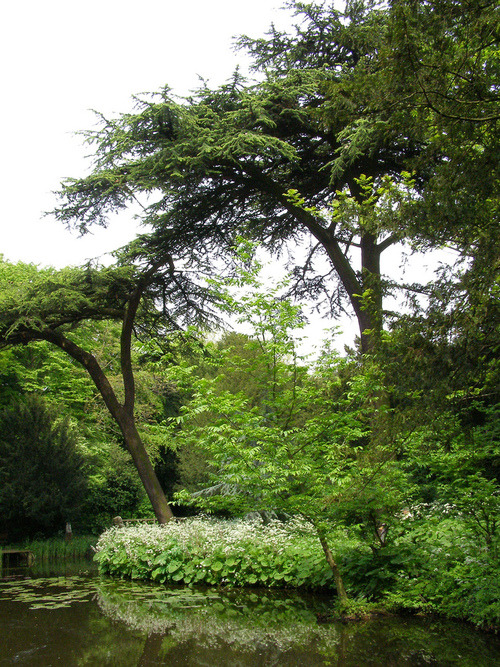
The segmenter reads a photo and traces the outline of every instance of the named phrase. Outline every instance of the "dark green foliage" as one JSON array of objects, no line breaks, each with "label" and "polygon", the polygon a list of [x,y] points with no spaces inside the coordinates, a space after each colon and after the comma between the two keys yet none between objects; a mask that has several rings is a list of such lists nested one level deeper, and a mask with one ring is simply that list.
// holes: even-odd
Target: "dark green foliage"
[{"label": "dark green foliage", "polygon": [[15,357],[11,350],[7,353],[0,354],[0,406],[6,406],[13,400],[19,397],[21,393],[21,371],[22,369],[14,367]]},{"label": "dark green foliage", "polygon": [[168,498],[172,498],[175,489],[179,482],[179,459],[177,453],[164,446],[162,446],[159,451],[155,463],[155,472]]},{"label": "dark green foliage", "polygon": [[124,518],[136,517],[139,506],[144,497],[144,493],[137,475],[127,454],[115,444],[110,444],[102,454],[99,461],[94,461],[89,478],[89,488],[86,501],[83,505],[80,517],[76,525],[79,532],[97,535],[112,525],[113,518],[117,516]]},{"label": "dark green foliage", "polygon": [[404,569],[411,557],[411,549],[405,548],[398,544],[391,543],[383,549],[373,550],[364,545],[356,545],[356,549],[351,549],[344,554],[341,563],[349,589],[354,596],[358,596],[371,601],[379,601],[387,591],[393,590],[399,573]]},{"label": "dark green foliage", "polygon": [[70,427],[67,419],[62,419],[39,398],[27,397],[0,410],[0,515],[5,529],[11,539],[38,534],[51,535],[64,530],[65,522],[78,519],[81,504],[86,498],[87,490],[84,469],[84,459],[78,450],[75,436]]},{"label": "dark green foliage", "polygon": [[[491,540],[489,549],[485,540],[477,537],[468,519],[464,521],[461,515],[450,505],[427,509],[423,516],[417,516],[410,524],[407,534],[398,541],[406,557],[399,570],[395,580],[386,592],[387,599],[396,607],[442,613],[451,617],[467,619],[480,626],[496,628],[500,627],[500,576],[498,556],[499,538],[498,534]],[[496,515],[498,517],[498,497]]]},{"label": "dark green foliage", "polygon": [[383,119],[393,132],[398,131],[418,142],[420,149],[413,166],[422,182],[422,195],[405,215],[408,237],[428,248],[451,241],[465,256],[488,254],[489,242],[497,236],[499,155],[498,124],[500,118],[499,75],[500,14],[497,2],[474,0],[392,0],[388,5],[385,27],[376,58],[359,64],[345,91],[358,102],[360,115],[371,125]]}]

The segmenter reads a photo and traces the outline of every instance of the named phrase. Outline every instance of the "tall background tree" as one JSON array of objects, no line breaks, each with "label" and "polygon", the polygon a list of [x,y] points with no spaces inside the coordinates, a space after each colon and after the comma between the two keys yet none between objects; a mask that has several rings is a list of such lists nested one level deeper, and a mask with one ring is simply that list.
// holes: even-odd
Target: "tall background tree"
[{"label": "tall background tree", "polygon": [[[432,158],[418,161],[428,155],[430,138],[413,124],[404,128],[387,108],[374,112],[356,92],[366,73],[380,68],[379,55],[389,31],[389,12],[373,3],[347,2],[344,13],[324,4],[290,3],[298,21],[294,35],[272,31],[262,40],[241,39],[240,45],[253,55],[259,81],[249,84],[237,72],[229,83],[213,90],[204,85],[187,100],[176,102],[167,88],[149,99],[137,100],[138,110],[111,120],[102,118],[102,129],[88,134],[89,142],[95,146],[95,165],[90,177],[67,181],[61,193],[61,206],[54,212],[60,220],[85,232],[92,224],[106,224],[109,214],[125,209],[138,199],[145,205],[140,217],[153,231],[141,236],[135,246],[137,253],[158,253],[165,244],[175,249],[195,248],[211,260],[227,255],[238,234],[249,234],[274,254],[293,247],[297,295],[318,300],[323,294],[332,312],[338,312],[345,296],[358,321],[363,352],[371,350],[382,325],[382,255],[389,247],[415,233],[399,214],[398,199],[408,195],[408,172],[417,170],[411,189],[417,195],[428,181],[441,154],[437,148]],[[377,209],[382,179],[391,179],[393,196],[392,216],[386,206],[379,217],[366,209]],[[340,197],[351,197],[354,206],[344,207],[342,215],[331,215],[331,207]]]},{"label": "tall background tree", "polygon": [[11,540],[39,535],[47,536],[63,528],[66,521],[72,521],[78,515],[79,507],[86,494],[85,458],[78,450],[76,433],[70,426],[69,417],[62,418],[39,397],[31,396],[0,409],[0,488],[1,528]]}]

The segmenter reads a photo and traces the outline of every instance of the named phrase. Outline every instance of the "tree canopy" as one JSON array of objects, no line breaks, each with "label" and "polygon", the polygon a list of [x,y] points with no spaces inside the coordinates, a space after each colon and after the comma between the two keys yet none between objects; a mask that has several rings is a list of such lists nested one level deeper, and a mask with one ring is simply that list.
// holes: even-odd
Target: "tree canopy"
[{"label": "tree canopy", "polygon": [[[343,13],[324,3],[289,3],[297,22],[293,35],[273,29],[262,39],[241,38],[239,45],[252,55],[258,80],[249,83],[237,71],[231,81],[213,90],[205,84],[188,99],[178,100],[167,87],[148,98],[136,99],[137,110],[112,119],[101,118],[101,129],[86,135],[95,150],[94,171],[86,178],[68,180],[60,194],[61,204],[54,213],[60,220],[85,232],[92,224],[106,225],[109,215],[140,201],[143,207],[138,217],[152,229],[135,243],[136,256],[157,256],[166,249],[184,255],[189,248],[211,263],[229,255],[237,234],[251,235],[273,253],[293,244],[297,295],[325,296],[332,311],[338,311],[345,295],[359,322],[364,352],[374,346],[369,334],[380,329],[382,317],[381,257],[385,250],[400,241],[424,244],[458,243],[465,252],[477,243],[478,231],[468,230],[466,222],[481,209],[481,228],[491,225],[496,178],[470,181],[473,172],[498,165],[494,127],[497,105],[495,78],[498,65],[494,42],[498,16],[487,3],[425,2],[419,11],[414,3],[347,2]],[[379,209],[379,201],[387,202],[387,182],[391,182],[391,200]],[[457,180],[453,175],[458,165],[465,166]],[[437,46],[442,43],[446,47],[439,56]],[[458,116],[457,106],[469,111]],[[332,273],[338,279],[337,288],[331,281]],[[349,196],[353,205],[342,206]],[[482,74],[475,87],[475,73]]]}]

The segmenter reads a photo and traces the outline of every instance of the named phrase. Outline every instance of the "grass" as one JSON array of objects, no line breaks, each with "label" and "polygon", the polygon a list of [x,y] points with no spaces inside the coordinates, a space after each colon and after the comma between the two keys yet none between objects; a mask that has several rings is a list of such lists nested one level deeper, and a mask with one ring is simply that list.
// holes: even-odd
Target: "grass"
[{"label": "grass", "polygon": [[96,540],[95,536],[82,536],[74,537],[69,542],[61,537],[56,537],[48,539],[40,540],[27,541],[13,545],[5,545],[4,548],[11,548],[28,549],[34,554],[36,563],[50,563],[80,560],[84,558],[91,558],[92,552],[91,546],[95,544]]}]

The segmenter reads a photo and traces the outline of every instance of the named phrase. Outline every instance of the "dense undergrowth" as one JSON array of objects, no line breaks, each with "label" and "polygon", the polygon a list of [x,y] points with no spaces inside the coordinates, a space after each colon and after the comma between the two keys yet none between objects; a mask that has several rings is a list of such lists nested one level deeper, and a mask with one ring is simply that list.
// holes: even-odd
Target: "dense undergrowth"
[{"label": "dense undergrowth", "polygon": [[[161,526],[141,525],[131,528],[114,527],[103,533],[98,542],[96,558],[102,573],[125,578],[149,580],[165,584],[196,585],[274,587],[334,590],[333,577],[313,529],[307,523],[296,520],[285,523],[275,522],[265,525],[260,521],[224,520],[193,518]],[[496,629],[500,627],[500,568],[495,549],[485,549],[464,526],[448,518],[412,522],[407,530],[382,549],[374,550],[360,540],[348,536],[344,530],[330,535],[330,543],[341,565],[346,587],[356,613],[362,612],[363,605],[375,602],[393,611],[438,613],[453,618],[463,619],[483,628]]]}]

